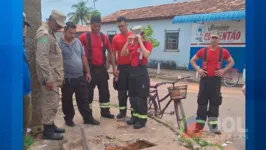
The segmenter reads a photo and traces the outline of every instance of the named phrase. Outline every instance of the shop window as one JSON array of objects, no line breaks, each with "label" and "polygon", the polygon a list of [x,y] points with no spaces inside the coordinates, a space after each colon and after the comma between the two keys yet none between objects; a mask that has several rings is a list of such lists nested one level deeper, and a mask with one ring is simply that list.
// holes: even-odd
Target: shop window
[{"label": "shop window", "polygon": [[116,31],[107,31],[107,35],[111,44],[112,44],[113,37],[117,34]]},{"label": "shop window", "polygon": [[165,30],[165,52],[179,52],[179,30]]}]

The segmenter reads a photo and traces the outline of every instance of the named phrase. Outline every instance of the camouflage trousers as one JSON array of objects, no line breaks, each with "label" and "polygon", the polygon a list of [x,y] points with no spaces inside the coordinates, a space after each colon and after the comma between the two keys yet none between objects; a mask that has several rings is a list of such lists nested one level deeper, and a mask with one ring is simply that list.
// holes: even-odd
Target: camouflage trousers
[{"label": "camouflage trousers", "polygon": [[41,88],[42,92],[41,99],[41,105],[42,123],[44,125],[51,125],[53,124],[58,110],[59,104],[59,95],[55,92],[57,92],[60,90],[56,87],[55,89],[54,87],[54,91],[50,91],[45,88],[45,86],[42,86]]},{"label": "camouflage trousers", "polygon": [[23,122],[24,120],[23,127],[24,138],[27,132],[27,128],[29,127],[31,121],[32,113],[31,113],[32,111],[31,98],[30,94],[23,97]]}]

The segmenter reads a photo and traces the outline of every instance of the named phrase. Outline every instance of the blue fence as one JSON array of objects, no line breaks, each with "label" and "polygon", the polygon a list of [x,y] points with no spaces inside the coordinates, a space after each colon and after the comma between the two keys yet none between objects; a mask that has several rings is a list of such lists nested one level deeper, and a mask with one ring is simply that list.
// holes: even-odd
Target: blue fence
[{"label": "blue fence", "polygon": [[[237,68],[240,73],[242,73],[245,66],[245,61],[246,63],[245,58],[246,58],[245,55],[245,47],[226,47],[226,48],[229,52],[233,58],[235,62],[235,64],[233,68]],[[191,47],[190,52],[190,59],[195,55],[200,48],[203,48],[201,47]],[[188,69],[190,70],[194,70],[194,68],[190,65],[192,64],[189,64]],[[200,66],[201,66],[202,60],[200,60],[196,63]],[[226,63],[224,60],[223,64],[223,68],[226,64]]]},{"label": "blue fence", "polygon": [[0,102],[1,109],[0,110],[0,150],[23,150],[23,119],[22,114],[23,116],[22,89],[22,67],[23,55],[22,33],[23,35],[22,27],[22,23],[23,1],[19,0],[7,0],[5,1],[1,1],[3,6],[0,10],[0,15],[2,23],[0,25],[2,29],[0,39],[0,49],[1,53],[0,64],[1,71],[0,76],[1,81],[0,84],[0,91],[1,95]]}]

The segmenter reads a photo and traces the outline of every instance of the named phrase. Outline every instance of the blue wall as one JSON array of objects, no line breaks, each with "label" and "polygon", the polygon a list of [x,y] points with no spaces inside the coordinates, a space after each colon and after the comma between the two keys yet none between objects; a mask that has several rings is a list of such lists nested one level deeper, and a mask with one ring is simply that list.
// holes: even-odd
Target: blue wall
[{"label": "blue wall", "polygon": [[[233,68],[237,68],[240,73],[242,73],[245,66],[245,47],[226,47],[227,51],[228,50],[235,62],[235,66],[234,64]],[[190,59],[194,56],[199,49],[203,47],[191,47],[190,52]],[[189,63],[188,69],[190,70],[194,70],[194,69]],[[200,60],[196,63],[200,66],[201,66],[202,60]],[[223,68],[226,64],[225,60],[223,63]]]},{"label": "blue wall", "polygon": [[0,111],[0,118],[1,122],[0,127],[0,150],[23,150],[23,103],[22,90],[23,92],[22,84],[23,76],[22,72],[23,52],[23,46],[22,37],[23,33],[22,28],[22,19],[23,5],[22,0],[8,0],[6,1],[1,1],[3,6],[0,10],[0,15],[2,23],[3,22],[0,26],[2,30],[0,38],[0,51],[1,49],[0,68],[1,71],[0,76],[1,81],[0,88],[0,96],[1,94],[0,103],[1,108]]}]

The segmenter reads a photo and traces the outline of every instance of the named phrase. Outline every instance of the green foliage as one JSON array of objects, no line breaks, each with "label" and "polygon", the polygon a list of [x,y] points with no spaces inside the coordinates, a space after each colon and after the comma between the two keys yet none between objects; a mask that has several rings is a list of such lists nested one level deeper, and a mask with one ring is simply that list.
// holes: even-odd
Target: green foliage
[{"label": "green foliage", "polygon": [[203,140],[199,137],[196,138],[193,138],[193,139],[196,143],[202,147],[211,146],[215,146],[221,149],[222,150],[223,150],[223,147],[221,145],[217,144],[213,144],[208,142],[209,141]]},{"label": "green foliage", "polygon": [[95,10],[92,12],[92,16],[101,16],[101,12],[97,10]]},{"label": "green foliage", "polygon": [[91,18],[93,12],[93,8],[91,7],[87,7],[86,4],[87,2],[83,0],[80,1],[76,4],[74,4],[72,5],[72,9],[76,10],[74,12],[70,12],[67,16],[71,18],[69,20],[76,24],[81,23],[82,25],[87,23],[86,22],[90,19],[90,16]]},{"label": "green foliage", "polygon": [[31,146],[34,142],[32,138],[30,136],[26,135],[24,142],[24,148],[27,149]]},{"label": "green foliage", "polygon": [[205,140],[200,139],[202,138],[196,137],[198,138],[193,138],[193,139],[197,144],[201,146],[201,147],[210,146],[210,143]]},{"label": "green foliage", "polygon": [[154,31],[151,25],[146,26],[148,27],[143,27],[143,28],[145,35],[146,40],[150,41],[152,44],[153,48],[157,47],[161,44],[160,43],[157,39],[153,38],[153,35]]},{"label": "green foliage", "polygon": [[187,144],[185,146],[188,148],[193,148],[193,142],[191,140],[180,137],[179,140],[181,142]]},{"label": "green foliage", "polygon": [[192,148],[193,146],[193,141],[197,143],[200,147],[215,146],[222,150],[224,149],[221,145],[217,144],[213,144],[208,142],[209,141],[203,140],[199,137],[190,139],[182,138],[184,137],[179,137],[179,138],[178,140],[183,143],[185,143],[187,148]]}]

